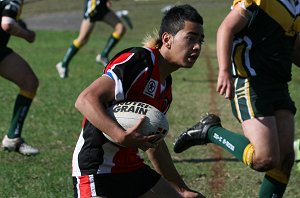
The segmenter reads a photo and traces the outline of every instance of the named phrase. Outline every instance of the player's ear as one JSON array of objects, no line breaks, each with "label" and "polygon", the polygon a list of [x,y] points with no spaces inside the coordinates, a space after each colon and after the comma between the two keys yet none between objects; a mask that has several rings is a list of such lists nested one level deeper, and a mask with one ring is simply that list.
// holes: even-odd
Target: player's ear
[{"label": "player's ear", "polygon": [[162,42],[165,47],[169,49],[171,48],[172,35],[166,32],[165,31],[162,35]]}]

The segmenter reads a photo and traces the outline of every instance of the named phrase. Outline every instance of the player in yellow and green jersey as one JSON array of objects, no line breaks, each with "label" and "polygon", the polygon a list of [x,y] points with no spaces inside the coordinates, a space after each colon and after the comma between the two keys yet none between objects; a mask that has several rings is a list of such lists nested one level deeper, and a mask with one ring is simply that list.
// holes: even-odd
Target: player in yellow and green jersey
[{"label": "player in yellow and green jersey", "polygon": [[[62,78],[67,78],[69,69],[69,63],[76,54],[80,48],[86,44],[94,28],[97,21],[102,21],[114,28],[113,32],[109,38],[106,45],[100,54],[98,54],[96,58],[96,62],[106,66],[109,60],[109,53],[113,48],[120,40],[125,33],[126,32],[126,28],[122,22],[120,18],[122,16],[132,29],[132,25],[129,17],[128,16],[128,12],[118,12],[117,14],[111,10],[111,2],[108,0],[85,0],[85,5],[84,16],[81,25],[79,34],[77,38],[73,41],[71,45],[68,49],[62,61],[56,64],[56,68],[61,79]],[[120,17],[117,16],[118,13]]]}]

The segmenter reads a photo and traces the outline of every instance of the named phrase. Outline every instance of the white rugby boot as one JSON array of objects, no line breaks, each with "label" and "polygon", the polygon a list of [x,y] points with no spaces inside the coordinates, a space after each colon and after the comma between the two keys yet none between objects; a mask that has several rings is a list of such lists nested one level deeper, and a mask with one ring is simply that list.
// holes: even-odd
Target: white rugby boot
[{"label": "white rugby boot", "polygon": [[67,68],[62,66],[62,62],[60,62],[56,64],[56,68],[58,73],[61,79],[62,78],[63,79],[68,77],[68,69]]},{"label": "white rugby boot", "polygon": [[101,54],[98,54],[96,57],[96,63],[100,63],[104,66],[105,66],[109,63],[109,59],[106,57],[101,56]]},{"label": "white rugby boot", "polygon": [[129,11],[127,10],[119,10],[114,13],[120,18],[123,18],[126,23],[130,29],[133,29],[133,25],[131,20],[129,16]]},{"label": "white rugby boot", "polygon": [[6,134],[4,138],[3,138],[1,147],[5,150],[11,151],[15,151],[20,153],[24,155],[35,155],[39,153],[39,150],[36,148],[28,144],[24,141],[24,139],[17,137],[19,138],[14,138],[12,139],[7,137],[7,135]]}]

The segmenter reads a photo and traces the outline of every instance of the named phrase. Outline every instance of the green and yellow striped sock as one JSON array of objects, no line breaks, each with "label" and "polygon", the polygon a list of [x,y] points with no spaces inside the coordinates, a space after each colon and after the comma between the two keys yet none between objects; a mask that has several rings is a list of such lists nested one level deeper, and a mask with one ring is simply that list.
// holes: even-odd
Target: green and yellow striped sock
[{"label": "green and yellow striped sock", "polygon": [[63,67],[68,67],[69,63],[72,59],[77,53],[81,47],[78,41],[75,39],[71,45],[68,49],[63,59],[62,64]]},{"label": "green and yellow striped sock", "polygon": [[259,198],[265,198],[270,197],[282,198],[288,183],[289,179],[289,177],[281,171],[277,169],[272,169],[265,174],[261,187],[260,186]]},{"label": "green and yellow striped sock", "polygon": [[[250,142],[246,137],[242,135],[228,130],[220,126],[212,126],[208,131],[208,139],[213,143],[220,146],[228,151],[233,155],[239,160],[244,162],[244,163],[248,165],[251,165],[252,161],[252,155],[255,149],[249,150],[248,144],[249,146]],[[245,150],[247,150],[247,153],[245,153]],[[249,157],[245,157],[246,154]],[[245,163],[246,159],[247,163]],[[250,152],[251,150],[252,154]]]},{"label": "green and yellow striped sock", "polygon": [[35,95],[34,93],[26,92],[28,91],[23,91],[21,90],[16,99],[15,102],[13,113],[9,130],[7,134],[8,138],[12,138],[21,137],[22,127],[30,107],[33,99]]},{"label": "green and yellow striped sock", "polygon": [[101,54],[102,57],[107,57],[107,59],[110,52],[116,44],[120,41],[121,37],[121,35],[117,34],[119,33],[113,32],[111,36],[110,36],[104,49]]}]

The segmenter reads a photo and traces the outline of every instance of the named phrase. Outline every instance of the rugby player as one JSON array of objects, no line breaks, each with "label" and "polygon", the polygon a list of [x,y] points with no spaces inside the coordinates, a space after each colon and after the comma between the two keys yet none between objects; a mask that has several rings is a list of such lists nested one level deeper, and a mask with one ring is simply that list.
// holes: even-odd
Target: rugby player
[{"label": "rugby player", "polygon": [[4,78],[16,84],[20,89],[19,93],[16,98],[11,121],[7,135],[3,138],[1,147],[6,150],[18,152],[25,155],[34,155],[39,153],[38,149],[26,143],[22,136],[22,130],[24,122],[39,85],[38,79],[28,63],[18,54],[11,49],[7,45],[11,35],[21,38],[32,44],[35,40],[35,33],[27,28],[22,23],[18,23],[22,8],[23,0],[1,0],[0,3],[1,23],[0,32],[0,75]]},{"label": "rugby player", "polygon": [[85,0],[85,7],[83,19],[81,23],[80,31],[78,37],[74,40],[64,56],[63,60],[56,64],[56,68],[61,79],[62,78],[67,78],[69,69],[69,63],[79,50],[82,47],[87,43],[92,32],[95,26],[97,21],[101,21],[105,23],[114,28],[114,31],[109,38],[106,45],[101,53],[96,56],[96,62],[100,63],[106,66],[108,62],[108,57],[110,52],[113,48],[120,40],[125,33],[126,32],[126,28],[118,16],[110,9],[111,5],[111,1],[107,0]]},{"label": "rugby player", "polygon": [[289,181],[292,167],[294,163],[294,151],[293,146],[295,127],[294,116],[297,110],[289,92],[288,83],[291,79],[291,71],[292,63],[300,67],[300,6],[298,0],[234,0],[231,11],[225,18],[217,31],[217,52],[219,67],[219,72],[217,86],[217,91],[227,99],[230,99],[234,116],[241,122],[244,135],[232,132],[221,127],[221,121],[218,116],[211,114],[206,115],[195,125],[180,135],[174,146],[174,151],[179,153],[194,145],[213,143],[218,145],[230,152],[246,165],[257,171],[265,173],[260,189],[259,198],[279,198],[283,196]]},{"label": "rugby player", "polygon": [[[73,154],[72,173],[74,184],[74,197],[112,197],[133,198],[137,197],[146,198],[153,198],[162,197],[166,198],[193,197],[204,197],[199,193],[189,189],[177,171],[174,165],[165,141],[161,141],[157,144],[150,143],[151,140],[156,139],[158,135],[144,136],[138,133],[138,126],[142,123],[143,118],[133,127],[125,130],[109,117],[105,109],[112,104],[124,101],[138,101],[147,103],[155,107],[165,114],[168,110],[172,100],[172,80],[171,73],[181,68],[191,68],[199,56],[204,37],[203,32],[203,19],[195,9],[189,5],[182,5],[171,8],[163,17],[158,38],[145,41],[145,47],[136,47],[124,50],[115,56],[106,67],[103,75],[97,79],[80,94],[75,104],[76,108],[85,116],[82,125],[82,130]],[[144,163],[144,159],[138,154],[138,149],[145,151],[154,168],[154,170]],[[114,140],[117,144],[111,142],[102,134],[105,133]]]}]

